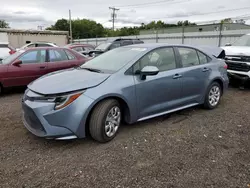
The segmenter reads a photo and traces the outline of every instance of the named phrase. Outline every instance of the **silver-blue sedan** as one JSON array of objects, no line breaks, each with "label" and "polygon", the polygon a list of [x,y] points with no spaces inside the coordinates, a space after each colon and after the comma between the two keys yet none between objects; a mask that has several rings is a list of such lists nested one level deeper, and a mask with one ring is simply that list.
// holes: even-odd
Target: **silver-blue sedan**
[{"label": "silver-blue sedan", "polygon": [[100,142],[107,142],[113,139],[116,135],[122,121],[129,124],[170,113],[197,105],[203,105],[209,109],[217,108],[222,95],[228,86],[227,67],[224,60],[216,58],[220,54],[220,50],[209,48],[180,45],[152,44],[141,44],[117,48],[110,51],[89,61],[78,68],[69,69],[48,74],[36,80],[29,85],[22,99],[23,115],[23,121],[26,128],[36,136],[60,140],[65,139],[84,138],[89,132],[92,138]]}]

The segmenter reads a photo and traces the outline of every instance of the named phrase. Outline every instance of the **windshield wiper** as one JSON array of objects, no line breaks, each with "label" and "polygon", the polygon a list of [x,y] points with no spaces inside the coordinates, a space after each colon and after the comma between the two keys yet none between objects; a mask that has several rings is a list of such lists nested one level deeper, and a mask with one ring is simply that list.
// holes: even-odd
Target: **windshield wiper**
[{"label": "windshield wiper", "polygon": [[80,69],[84,69],[92,72],[102,73],[102,71],[98,69],[90,68],[84,67],[80,67]]}]

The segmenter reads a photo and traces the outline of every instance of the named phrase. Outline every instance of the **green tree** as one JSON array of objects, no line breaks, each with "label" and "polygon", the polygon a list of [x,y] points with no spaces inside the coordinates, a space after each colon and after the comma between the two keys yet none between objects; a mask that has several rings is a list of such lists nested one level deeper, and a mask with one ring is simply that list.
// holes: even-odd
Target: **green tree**
[{"label": "green tree", "polygon": [[[72,34],[74,39],[86,38],[105,37],[130,36],[128,35],[139,35],[140,31],[140,30],[147,29],[157,29],[173,27],[181,26],[196,25],[195,23],[192,23],[187,20],[185,21],[180,21],[176,24],[169,24],[164,22],[160,20],[156,21],[153,21],[147,24],[143,23],[138,27],[125,27],[118,29],[117,28],[114,32],[112,29],[106,28],[105,28],[100,24],[92,20],[84,19],[76,19],[72,20]],[[58,19],[55,24],[48,28],[46,29],[49,30],[56,30],[69,31],[69,21],[66,19]]]},{"label": "green tree", "polygon": [[233,23],[233,20],[231,18],[228,18],[221,20],[221,23]]},{"label": "green tree", "polygon": [[[80,38],[87,38],[100,37],[104,36],[105,32],[105,30],[102,25],[97,23],[94,21],[86,19],[74,19],[76,20],[72,20],[72,34],[73,38],[77,39]],[[65,19],[58,19],[55,24],[50,27],[46,28],[48,30],[54,30],[69,31],[69,21]]]},{"label": "green tree", "polygon": [[9,28],[9,24],[4,20],[0,20],[0,28]]},{"label": "green tree", "polygon": [[49,30],[56,30],[65,31],[69,31],[69,21],[65,19],[60,19],[58,20],[57,20],[55,24],[48,28],[45,29]]},{"label": "green tree", "polygon": [[183,21],[179,21],[177,22],[177,26],[183,26],[184,24],[184,26],[197,25],[194,23],[192,23],[187,20]]}]

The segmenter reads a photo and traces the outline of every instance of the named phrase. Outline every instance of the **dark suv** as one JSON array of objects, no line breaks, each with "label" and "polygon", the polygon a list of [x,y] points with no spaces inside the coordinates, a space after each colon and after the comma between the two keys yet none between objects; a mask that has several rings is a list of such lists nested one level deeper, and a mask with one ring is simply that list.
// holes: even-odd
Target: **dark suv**
[{"label": "dark suv", "polygon": [[92,56],[97,56],[103,53],[118,47],[130,45],[135,44],[140,44],[145,43],[139,39],[124,39],[120,38],[113,41],[110,41],[103,43],[99,45],[93,50],[89,52],[89,55]]}]

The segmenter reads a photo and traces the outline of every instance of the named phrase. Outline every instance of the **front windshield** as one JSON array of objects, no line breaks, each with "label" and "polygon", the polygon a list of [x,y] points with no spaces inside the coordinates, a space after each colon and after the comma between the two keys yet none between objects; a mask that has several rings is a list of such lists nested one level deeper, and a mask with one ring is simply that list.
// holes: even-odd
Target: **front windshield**
[{"label": "front windshield", "polygon": [[12,62],[14,60],[20,55],[24,52],[23,51],[19,51],[7,57],[0,61],[2,64],[8,64]]},{"label": "front windshield", "polygon": [[95,48],[95,50],[99,50],[104,51],[112,44],[110,43],[103,43],[101,44]]},{"label": "front windshield", "polygon": [[99,70],[103,72],[107,72],[112,73],[117,71],[120,69],[136,57],[143,54],[147,50],[146,48],[136,47],[120,47],[122,48],[117,48],[113,50],[107,52],[88,61],[79,68],[90,68]]},{"label": "front windshield", "polygon": [[235,46],[250,46],[250,35],[245,35],[241,37],[240,36],[239,40],[238,40],[234,43],[232,44]]}]

